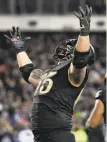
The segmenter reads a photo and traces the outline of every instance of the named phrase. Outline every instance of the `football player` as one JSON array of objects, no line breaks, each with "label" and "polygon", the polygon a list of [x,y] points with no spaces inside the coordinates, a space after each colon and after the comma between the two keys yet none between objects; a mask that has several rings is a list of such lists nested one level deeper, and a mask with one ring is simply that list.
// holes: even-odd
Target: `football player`
[{"label": "football player", "polygon": [[102,89],[98,90],[98,92],[96,94],[95,100],[96,98],[95,103],[95,104],[91,114],[88,119],[86,123],[86,126],[87,130],[91,130],[90,131],[94,129],[96,127],[97,127],[103,117],[104,117],[104,121],[106,125],[106,81],[107,75],[106,73],[104,81],[104,85]]},{"label": "football player", "polygon": [[[90,8],[86,4],[85,8],[79,7],[79,13],[75,11],[75,15],[76,15],[80,22],[80,34],[78,40],[72,39],[67,40],[60,42],[56,48],[54,55],[54,58],[57,62],[57,64],[49,69],[44,71],[40,69],[36,69],[24,49],[25,42],[31,37],[27,37],[24,39],[22,39],[19,27],[15,28],[14,26],[12,34],[9,30],[10,36],[5,35],[6,38],[13,44],[13,48],[16,50],[16,54],[19,67],[23,77],[27,82],[33,85],[36,89],[34,94],[32,107],[31,116],[32,131],[34,135],[35,142],[75,142],[74,136],[71,132],[72,124],[72,119],[73,109],[75,102],[82,91],[86,82],[88,77],[89,67],[93,64],[95,57],[95,53],[93,48],[90,43],[89,32],[90,34],[90,25],[92,10],[91,6]],[[36,46],[35,49],[36,51]]]}]

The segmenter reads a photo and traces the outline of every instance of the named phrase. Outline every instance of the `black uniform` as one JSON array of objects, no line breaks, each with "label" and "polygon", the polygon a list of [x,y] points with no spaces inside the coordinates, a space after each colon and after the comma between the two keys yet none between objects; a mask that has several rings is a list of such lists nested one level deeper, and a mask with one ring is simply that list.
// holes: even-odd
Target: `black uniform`
[{"label": "black uniform", "polygon": [[106,87],[104,87],[98,91],[96,95],[96,99],[97,99],[101,100],[104,105],[104,112],[103,117],[104,115],[104,121],[106,125]]},{"label": "black uniform", "polygon": [[37,141],[44,142],[75,142],[75,138],[74,137],[72,133],[71,135],[72,121],[73,107],[76,100],[84,86],[88,77],[88,69],[84,80],[80,86],[81,87],[75,87],[70,84],[68,77],[68,70],[70,66],[70,62],[61,67],[62,68],[56,67],[57,73],[57,74],[50,78],[53,82],[53,85],[49,92],[45,94],[40,93],[41,87],[38,89],[37,90],[33,99],[32,114],[31,119],[33,132],[35,137],[35,142],[39,142]]}]

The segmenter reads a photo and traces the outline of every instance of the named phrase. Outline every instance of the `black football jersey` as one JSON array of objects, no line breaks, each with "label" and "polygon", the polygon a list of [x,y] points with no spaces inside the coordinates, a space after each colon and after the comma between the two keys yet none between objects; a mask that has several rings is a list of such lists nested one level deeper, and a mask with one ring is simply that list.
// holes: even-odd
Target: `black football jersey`
[{"label": "black football jersey", "polygon": [[97,92],[97,93],[95,98],[98,99],[100,99],[104,105],[104,115],[103,113],[104,117],[104,121],[106,125],[106,87],[105,87],[101,89]]},{"label": "black football jersey", "polygon": [[70,84],[68,74],[68,70],[70,66],[70,62],[63,65],[58,65],[52,70],[43,76],[36,90],[34,95],[32,109],[31,113],[31,117],[32,129],[38,132],[43,131],[48,131],[56,129],[67,129],[71,130],[72,125],[72,121],[73,107],[76,100],[83,89],[85,84],[88,77],[88,68],[87,70],[85,78],[80,87],[75,87]]}]

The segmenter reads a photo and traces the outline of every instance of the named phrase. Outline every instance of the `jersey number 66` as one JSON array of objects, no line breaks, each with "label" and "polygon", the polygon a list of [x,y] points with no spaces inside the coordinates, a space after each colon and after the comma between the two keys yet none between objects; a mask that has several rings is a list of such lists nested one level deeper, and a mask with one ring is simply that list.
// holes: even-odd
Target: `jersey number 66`
[{"label": "jersey number 66", "polygon": [[57,71],[53,71],[48,73],[47,73],[43,75],[36,89],[34,94],[36,95],[34,96],[39,95],[43,95],[49,93],[49,92],[52,88],[53,84],[53,80],[50,78],[56,75],[57,73]]}]

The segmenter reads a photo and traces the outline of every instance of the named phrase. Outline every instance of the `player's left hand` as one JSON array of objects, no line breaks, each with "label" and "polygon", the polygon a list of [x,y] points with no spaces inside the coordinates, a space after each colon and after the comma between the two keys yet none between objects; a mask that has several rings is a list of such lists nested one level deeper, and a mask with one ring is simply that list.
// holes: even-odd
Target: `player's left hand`
[{"label": "player's left hand", "polygon": [[92,7],[90,7],[87,5],[85,5],[85,9],[83,9],[80,5],[79,8],[79,12],[74,11],[74,13],[76,16],[80,21],[80,25],[81,31],[80,32],[81,36],[87,36],[90,32],[90,24],[92,12]]}]

